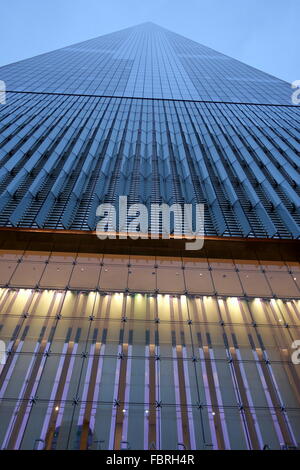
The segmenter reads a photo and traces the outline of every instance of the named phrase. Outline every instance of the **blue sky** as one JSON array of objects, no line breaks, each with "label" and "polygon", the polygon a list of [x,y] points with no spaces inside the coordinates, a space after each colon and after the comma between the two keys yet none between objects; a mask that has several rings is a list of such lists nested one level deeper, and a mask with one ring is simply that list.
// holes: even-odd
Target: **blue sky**
[{"label": "blue sky", "polygon": [[300,19],[300,0],[107,0],[3,0],[1,7],[0,39],[1,43],[0,66],[9,63],[127,27],[147,21],[151,21],[267,72],[290,82],[300,78],[299,41]]}]

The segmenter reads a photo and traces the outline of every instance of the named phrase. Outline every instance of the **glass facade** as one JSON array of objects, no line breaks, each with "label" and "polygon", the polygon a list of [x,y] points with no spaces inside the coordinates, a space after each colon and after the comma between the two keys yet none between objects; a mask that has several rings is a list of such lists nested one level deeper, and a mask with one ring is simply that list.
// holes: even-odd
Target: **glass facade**
[{"label": "glass facade", "polygon": [[73,45],[12,64],[0,68],[1,79],[6,82],[8,90],[15,91],[55,93],[89,95],[196,100],[265,104],[263,103],[291,105],[291,86],[285,82],[200,44],[151,23],[147,23]]},{"label": "glass facade", "polygon": [[205,234],[222,236],[296,238],[300,236],[300,193],[299,186],[300,116],[298,107],[286,107],[116,98],[8,93],[7,104],[0,107],[0,226],[82,230],[94,230],[97,222],[96,209],[103,202],[118,204],[118,196],[127,196],[129,204],[140,202],[148,206],[152,203],[203,203],[205,207]]},{"label": "glass facade", "polygon": [[291,105],[292,90],[289,84],[185,38],[150,23],[142,25],[71,46],[0,68],[0,78],[6,82],[7,100],[0,108],[0,226],[81,230],[90,231],[96,228],[96,208],[101,203],[115,203],[120,195],[127,196],[130,204],[139,202],[148,206],[152,203],[203,203],[205,207],[205,235],[297,239],[300,235],[299,153],[300,149],[299,107]]},{"label": "glass facade", "polygon": [[[0,267],[2,288],[0,294],[0,331],[8,349],[7,361],[0,376],[0,445],[2,449],[249,449],[296,447],[300,445],[300,368],[291,361],[292,343],[300,336],[299,263],[230,260],[190,259],[58,253],[10,252],[1,253]],[[279,285],[291,283],[283,298]],[[243,289],[249,293],[241,295]]]},{"label": "glass facade", "polygon": [[[149,22],[0,68],[0,79],[6,82],[7,98],[0,110],[0,338],[6,346],[5,361],[0,361],[0,449],[278,449],[300,447],[300,366],[292,362],[293,343],[300,338],[300,274],[299,253],[283,256],[292,249],[275,252],[273,237],[278,247],[296,247],[300,236],[300,108],[291,104],[291,85]],[[114,244],[82,253],[74,233],[87,248],[97,223],[96,208],[103,202],[117,204],[119,196],[128,196],[128,203],[205,204],[205,232],[208,242],[197,258],[180,257],[173,244],[173,259],[164,239],[143,250],[131,245]],[[234,244],[237,236],[240,244],[233,256],[226,243]]]}]

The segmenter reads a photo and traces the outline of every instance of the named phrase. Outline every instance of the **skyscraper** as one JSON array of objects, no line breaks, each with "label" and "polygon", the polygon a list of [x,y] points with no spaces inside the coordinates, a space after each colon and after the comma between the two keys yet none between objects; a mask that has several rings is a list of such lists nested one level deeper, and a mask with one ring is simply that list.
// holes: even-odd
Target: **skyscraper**
[{"label": "skyscraper", "polygon": [[[0,105],[0,280],[1,284],[0,339],[5,345],[0,378],[0,447],[11,449],[231,449],[294,448],[300,446],[300,366],[296,350],[300,336],[300,278],[299,247],[300,225],[299,152],[300,148],[299,107],[292,104],[289,84],[149,22],[0,68],[0,79],[6,83],[6,104]],[[101,203],[117,207],[120,197],[127,197],[128,206],[141,203],[148,209],[154,204],[204,204],[204,248],[188,251],[174,222],[170,238],[128,238],[125,233],[132,218],[117,227],[117,237],[99,240],[95,232]],[[158,220],[153,232],[162,233],[162,223]],[[150,218],[145,232],[153,230]]]}]

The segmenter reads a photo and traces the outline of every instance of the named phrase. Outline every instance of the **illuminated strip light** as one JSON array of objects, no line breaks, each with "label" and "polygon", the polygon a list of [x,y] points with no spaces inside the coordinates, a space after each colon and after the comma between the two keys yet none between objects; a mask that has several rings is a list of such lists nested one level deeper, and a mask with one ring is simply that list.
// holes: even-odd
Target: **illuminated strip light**
[{"label": "illuminated strip light", "polygon": [[176,347],[173,346],[172,350],[173,362],[174,381],[175,389],[176,414],[176,420],[177,430],[178,442],[182,443],[183,441],[182,420],[181,414],[180,399],[180,393],[179,386],[180,388],[178,371],[177,356]]},{"label": "illuminated strip light", "polygon": [[[267,361],[268,367],[272,380],[277,396],[280,401],[282,409],[283,407],[284,409],[283,403],[284,403],[281,396],[280,391],[275,378],[271,364],[271,361],[270,361],[266,350],[263,351],[265,360]],[[284,420],[289,432],[295,446],[298,447],[298,444],[294,434],[288,417],[284,411],[283,413]],[[268,314],[266,306],[264,302],[263,303],[263,309],[266,317],[268,320]],[[269,305],[272,312],[276,319],[276,316],[274,308],[271,301]]]},{"label": "illuminated strip light", "polygon": [[36,354],[40,347],[40,342],[37,342],[26,374],[19,394],[17,402],[12,414],[12,417],[8,426],[7,431],[5,435],[1,449],[5,449],[8,442],[10,438],[11,433],[13,429],[16,418],[18,414],[18,410],[20,405],[22,402],[22,397],[27,386],[27,383],[29,378],[36,358]]},{"label": "illuminated strip light", "polygon": [[262,368],[259,361],[259,358],[256,351],[252,349],[252,351],[256,364],[262,384],[266,399],[272,419],[274,425],[275,431],[277,435],[279,443],[281,443],[285,441],[284,437],[282,433],[280,425],[277,419],[276,414],[273,409],[273,404],[267,384],[265,380]]},{"label": "illuminated strip light", "polygon": [[[5,364],[1,364],[0,362],[0,376],[4,368]],[[4,353],[5,355],[5,352]]]},{"label": "illuminated strip light", "polygon": [[[19,295],[22,293],[20,292],[24,289],[12,289],[8,292],[10,293],[13,292],[13,296],[12,297],[9,301],[7,306],[6,307],[5,315],[9,315],[11,313],[10,311],[18,296]],[[5,301],[4,305],[3,303],[3,309],[4,307],[6,302],[6,298]],[[27,301],[27,303],[26,306],[28,303]],[[23,311],[24,313],[24,310]]]},{"label": "illuminated strip light", "polygon": [[[110,430],[109,439],[109,443],[108,450],[113,450],[114,446],[115,430],[116,425],[117,409],[117,405],[113,404]],[[116,399],[118,398],[119,380],[120,376],[121,364],[121,359],[117,359],[117,363],[115,377],[115,383],[113,393],[113,398]],[[118,347],[117,356],[121,355],[122,351],[122,344],[119,344]]]},{"label": "illuminated strip light", "polygon": [[99,388],[101,380],[103,367],[103,363],[105,351],[105,344],[102,344],[100,350],[100,355],[98,365],[97,373],[93,398],[93,403],[91,411],[90,422],[90,428],[92,433],[94,434],[95,424],[95,418],[97,410],[97,403],[100,391],[100,388]]},{"label": "illuminated strip light", "polygon": [[[94,435],[96,421],[96,417],[98,405],[98,400],[100,392],[100,385],[102,377],[103,365],[105,355],[106,337],[104,339],[102,336],[102,341],[99,345],[99,356],[97,359],[96,377],[95,381],[93,394],[92,399],[92,404],[90,414],[89,425],[92,435]],[[103,326],[103,331],[107,330],[109,318],[109,315],[111,311],[111,306],[112,298],[110,294],[107,300],[105,312],[105,320]],[[100,295],[100,301],[98,307],[98,312],[102,311],[104,301],[104,297]]]},{"label": "illuminated strip light", "polygon": [[79,413],[78,420],[78,427],[82,425],[84,420],[84,415],[86,406],[88,391],[91,375],[95,349],[95,343],[91,345],[90,350],[87,368],[84,385],[82,395],[82,400]]},{"label": "illuminated strip light", "polygon": [[[156,412],[156,449],[160,451],[160,446],[161,426],[161,412],[161,408],[157,407]],[[156,392],[155,390],[156,402],[159,403],[160,401],[160,361],[156,359],[155,364],[156,386],[155,385]],[[156,348],[156,353],[159,358],[160,352],[160,348],[158,345]]]},{"label": "illuminated strip light", "polygon": [[[237,379],[236,378],[235,373],[230,364],[229,368],[232,380],[234,391],[236,397],[237,403],[240,403],[240,399],[238,390],[236,384]],[[248,450],[252,450],[248,439],[248,431],[247,426],[243,419],[242,415],[244,414],[243,410],[240,410],[240,412],[241,422],[245,437],[245,440]],[[227,347],[225,347],[226,354],[229,361],[231,360],[231,355]]]},{"label": "illuminated strip light", "polygon": [[[279,443],[285,442],[285,438],[283,433],[281,429],[281,425],[278,418],[276,411],[274,410],[274,406],[273,399],[270,392],[261,363],[263,361],[265,361],[267,366],[268,364],[267,356],[261,338],[259,341],[261,347],[256,350],[251,334],[250,336],[250,343],[252,352],[254,359],[262,385],[263,390],[265,395],[269,410],[273,423],[276,435]],[[240,309],[243,315],[244,320],[245,322],[245,314],[243,305],[240,302]],[[260,298],[256,300],[260,302]],[[271,372],[268,367],[269,374]],[[265,316],[267,313],[265,310]],[[250,330],[247,328],[248,332]],[[264,309],[264,302],[263,307]]]},{"label": "illuminated strip light", "polygon": [[[267,354],[266,350],[265,352],[265,355],[267,360],[269,363],[269,369],[272,379],[273,383],[279,399],[281,403],[281,404],[283,408],[283,402],[277,383],[269,360]],[[285,421],[288,428],[293,441],[293,444],[296,446],[294,447],[298,447],[298,443],[296,439],[292,428],[288,417],[284,411],[284,413]]]},{"label": "illuminated strip light", "polygon": [[[32,403],[28,403],[18,434],[18,436],[15,445],[15,449],[18,449],[21,443],[26,427],[32,407]],[[41,361],[32,389],[31,393],[33,397],[35,396],[44,367],[47,359],[48,358],[45,354]],[[51,342],[49,341],[46,346],[46,351],[50,349]]]},{"label": "illuminated strip light", "polygon": [[229,437],[228,433],[224,411],[223,403],[221,394],[216,365],[215,361],[214,352],[212,348],[209,348],[209,353],[211,361],[211,365],[213,373],[213,378],[215,386],[215,390],[217,398],[218,406],[219,408],[220,418],[225,446],[226,450],[231,450]]},{"label": "illuminated strip light", "polygon": [[[10,379],[14,371],[14,368],[19,357],[19,354],[23,346],[24,342],[25,341],[20,341],[20,342],[15,352],[14,351],[14,356],[12,360],[6,375],[6,377],[0,390],[0,399],[2,399],[6,390],[7,387]],[[10,351],[16,341],[13,340],[9,342],[8,349]]]},{"label": "illuminated strip light", "polygon": [[0,287],[0,301],[2,304],[3,299],[1,298],[4,297],[6,298],[7,296],[7,292],[8,294],[9,289],[2,287]]},{"label": "illuminated strip light", "polygon": [[[11,292],[9,289],[1,289],[1,298],[0,303],[1,301],[0,308],[1,313],[3,309],[7,300],[8,299]],[[13,298],[14,298],[17,296],[15,295]]]},{"label": "illuminated strip light", "polygon": [[258,424],[258,420],[255,411],[252,398],[250,391],[249,386],[244,368],[241,355],[239,350],[237,347],[235,350],[237,358],[238,358],[239,362],[239,366],[240,370],[243,380],[244,387],[248,402],[253,411],[250,411],[254,419],[254,426],[256,431],[260,446],[261,449],[263,449],[264,444],[261,433],[260,428]]},{"label": "illuminated strip light", "polygon": [[187,411],[189,427],[190,438],[191,450],[196,450],[196,442],[195,435],[194,422],[192,409],[192,405],[190,389],[190,383],[188,369],[187,360],[187,356],[186,347],[183,347],[182,351],[183,357],[183,368],[186,387],[185,389],[186,393],[187,407]]},{"label": "illuminated strip light", "polygon": [[[6,371],[6,375],[5,379],[2,384],[2,388],[0,398],[2,398],[8,385],[9,381],[14,370],[15,365],[18,359],[19,359],[18,355],[23,347],[29,327],[27,324],[21,336],[21,340],[18,345],[16,351],[14,351],[14,356],[12,360],[8,370]],[[31,290],[28,291],[32,294],[27,300],[22,310],[22,314],[28,312],[28,310],[35,297],[35,293]],[[10,300],[6,310],[10,310],[15,301],[20,293],[17,289]],[[19,342],[18,341],[17,337],[13,336],[14,339],[9,344],[10,349],[13,349],[14,344]],[[29,366],[28,374],[30,375],[30,369],[35,358],[35,353],[33,353],[33,356]],[[23,386],[20,393],[19,398],[21,398],[25,386],[28,386],[25,380]],[[10,423],[13,430],[14,423],[17,418],[17,414],[14,419],[13,417]],[[4,301],[5,303],[10,296],[6,295]],[[16,405],[15,409],[19,406],[20,400]],[[39,300],[39,295],[36,300],[36,305]],[[36,348],[38,348],[40,343],[38,341]],[[11,294],[11,291],[7,291],[7,294]],[[16,332],[19,333],[22,327]],[[4,307],[4,302],[0,305]],[[5,444],[5,440],[4,438],[3,447]],[[8,430],[11,429],[9,425]],[[14,333],[15,336],[16,329]],[[7,313],[4,315],[8,315]]]},{"label": "illuminated strip light", "polygon": [[[63,346],[60,359],[59,364],[58,370],[56,375],[57,381],[53,395],[51,395],[52,400],[55,400],[56,404],[60,403],[61,399],[60,392],[62,385],[62,374],[66,375],[65,374],[65,370],[69,368],[70,364],[71,354],[69,356],[68,351],[72,343],[72,351],[75,344],[69,340],[66,340]],[[40,448],[43,443],[45,449],[49,449],[55,432],[55,427],[53,434],[50,432],[52,427],[54,427],[57,421],[57,411],[59,410],[59,406],[55,406],[55,414],[52,406],[50,401],[48,408],[45,418],[46,418],[49,411],[50,418],[43,422],[47,421],[47,426],[44,432],[44,436],[45,442],[42,440],[38,440],[37,449],[41,449]],[[66,291],[64,296],[61,296],[61,293],[57,294],[59,301],[57,308],[57,312],[61,312],[62,307],[66,298]],[[76,303],[76,307],[77,309],[78,298],[77,296]]]},{"label": "illuminated strip light", "polygon": [[[242,358],[233,326],[234,322],[232,319],[232,314],[237,307],[239,312],[244,317],[245,315],[242,304],[239,299],[235,297],[230,297],[227,302],[225,301],[223,305],[225,314],[231,325],[229,329],[232,336],[233,346],[229,348],[233,360],[232,367],[236,380],[237,390],[240,396],[241,401],[239,403],[241,406],[240,410],[245,420],[245,427],[248,429],[250,445],[255,449],[263,449],[264,444],[253,403],[252,397],[245,370]],[[247,332],[249,333],[249,326],[246,325]],[[231,302],[231,307],[227,304]]]},{"label": "illuminated strip light", "polygon": [[204,388],[206,399],[208,411],[209,425],[210,429],[213,448],[214,449],[218,450],[218,443],[214,424],[212,404],[210,395],[209,386],[207,375],[204,352],[202,348],[199,348],[200,361],[201,365],[203,380],[204,384]]},{"label": "illuminated strip light", "polygon": [[[3,288],[2,291],[1,296],[0,313],[4,307],[11,292],[7,289],[6,292]],[[12,374],[14,366],[16,361],[16,357],[14,357],[9,368],[7,372],[8,380],[7,378],[4,380],[2,389],[4,385],[6,390],[6,388],[9,380]],[[14,294],[11,299],[7,308],[6,311],[10,309],[15,301],[18,295],[18,292],[14,292]],[[14,340],[10,341],[10,342],[7,348],[8,351],[11,351],[16,340],[15,338]],[[0,367],[0,376],[5,366],[5,364],[1,364]],[[25,308],[28,306],[26,305],[31,303],[27,301]],[[2,398],[2,396],[0,391],[0,398]],[[4,315],[10,315],[6,313],[5,313]],[[25,341],[22,341],[22,346],[24,342]],[[23,312],[24,314],[24,310],[23,308]],[[32,294],[31,299],[33,296]],[[1,298],[4,297],[4,299]]]},{"label": "illuminated strip light", "polygon": [[131,359],[132,353],[132,345],[128,345],[127,367],[126,370],[126,383],[124,397],[124,407],[126,407],[126,413],[124,414],[122,432],[122,441],[126,442],[127,440],[128,430],[129,408],[130,383],[131,379],[131,373],[132,357]]},{"label": "illuminated strip light", "polygon": [[150,369],[149,365],[150,357],[150,348],[147,344],[145,347],[145,377],[144,400],[145,406],[144,415],[144,450],[148,450],[149,444],[148,440],[149,440],[149,416],[150,397]]},{"label": "illuminated strip light", "polygon": [[44,446],[44,442],[46,438],[47,431],[51,417],[53,408],[53,404],[59,384],[60,378],[62,372],[67,350],[68,348],[68,343],[65,343],[62,350],[57,372],[55,378],[54,385],[49,399],[50,403],[48,406],[41,433],[40,438],[37,445],[37,450],[41,450]]},{"label": "illuminated strip light", "polygon": [[73,350],[72,350],[70,362],[68,370],[64,387],[61,399],[61,401],[57,418],[56,423],[56,428],[60,427],[62,422],[65,405],[70,384],[72,375],[78,347],[78,343],[74,343]]},{"label": "illuminated strip light", "polygon": [[[291,301],[293,302],[290,301],[291,306],[292,306],[295,313],[295,317],[298,323],[300,321],[300,303],[299,299],[298,301],[296,300]],[[299,302],[298,303],[299,305],[297,305],[297,302]]]}]

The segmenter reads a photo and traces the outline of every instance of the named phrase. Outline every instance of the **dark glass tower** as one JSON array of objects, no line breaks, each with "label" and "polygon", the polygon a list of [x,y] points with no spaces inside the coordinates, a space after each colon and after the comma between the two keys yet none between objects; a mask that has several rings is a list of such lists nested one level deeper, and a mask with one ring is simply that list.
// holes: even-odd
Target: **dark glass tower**
[{"label": "dark glass tower", "polygon": [[[6,104],[0,104],[0,337],[7,352],[0,362],[0,448],[13,449],[253,449],[298,448],[300,441],[300,366],[294,353],[300,329],[300,268],[299,257],[300,217],[300,108],[292,104],[290,84],[149,22],[0,68],[0,78],[7,86]],[[103,202],[117,204],[119,196],[128,196],[128,203],[205,204],[205,248],[198,252],[186,252],[180,240],[99,240],[95,235],[97,207]]]},{"label": "dark glass tower", "polygon": [[153,24],[147,23],[0,68],[1,79],[5,81],[8,92],[7,105],[1,106],[0,179],[0,226],[59,229],[94,230],[96,225],[96,209],[100,202],[116,202],[118,195],[128,195],[129,202],[204,203],[206,215],[205,235],[296,238],[300,236],[299,157],[299,109],[291,103],[292,90],[289,84]]}]

